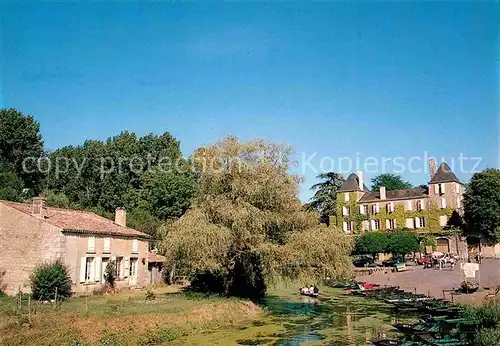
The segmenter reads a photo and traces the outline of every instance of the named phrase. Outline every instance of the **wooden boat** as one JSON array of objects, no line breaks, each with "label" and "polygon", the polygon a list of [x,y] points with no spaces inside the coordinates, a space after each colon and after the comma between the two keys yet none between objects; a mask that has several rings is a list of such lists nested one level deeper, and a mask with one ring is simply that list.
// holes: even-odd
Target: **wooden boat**
[{"label": "wooden boat", "polygon": [[319,293],[306,293],[300,292],[300,295],[303,296],[311,297],[316,298],[319,296]]}]

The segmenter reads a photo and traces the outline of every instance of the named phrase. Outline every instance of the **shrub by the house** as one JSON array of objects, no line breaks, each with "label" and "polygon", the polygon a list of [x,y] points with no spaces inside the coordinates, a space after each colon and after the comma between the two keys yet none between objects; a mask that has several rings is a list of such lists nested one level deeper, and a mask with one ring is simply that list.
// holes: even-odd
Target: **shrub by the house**
[{"label": "shrub by the house", "polygon": [[42,263],[36,267],[30,278],[33,298],[39,300],[51,300],[56,298],[59,299],[64,299],[70,297],[71,293],[71,279],[69,273],[69,269],[60,258],[55,260]]}]

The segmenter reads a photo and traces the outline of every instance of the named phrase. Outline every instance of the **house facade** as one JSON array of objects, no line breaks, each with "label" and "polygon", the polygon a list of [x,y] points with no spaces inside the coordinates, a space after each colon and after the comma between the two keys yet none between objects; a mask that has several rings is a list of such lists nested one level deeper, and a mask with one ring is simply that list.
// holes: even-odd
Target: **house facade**
[{"label": "house facade", "polygon": [[37,265],[45,261],[61,258],[69,268],[73,293],[85,293],[94,291],[104,285],[104,273],[109,261],[115,261],[117,278],[116,285],[118,289],[124,288],[143,287],[149,282],[148,266],[148,245],[149,235],[127,227],[126,222],[126,211],[120,208],[116,210],[114,222],[92,212],[46,207],[44,198],[34,198],[32,203],[18,203],[0,200],[0,290],[8,294],[30,291],[29,276]]},{"label": "house facade", "polygon": [[350,175],[338,191],[336,218],[338,226],[343,228],[344,232],[356,234],[372,231],[382,231],[406,228],[414,230],[420,233],[428,233],[436,236],[437,251],[446,252],[453,252],[465,257],[467,253],[467,245],[460,236],[452,234],[449,229],[453,222],[454,216],[460,218],[463,212],[463,195],[465,191],[465,186],[451,170],[449,166],[443,161],[437,169],[435,161],[430,160],[430,180],[425,188],[421,187],[400,190],[386,191],[386,187],[381,187],[379,191],[369,191],[364,184],[362,172]]}]

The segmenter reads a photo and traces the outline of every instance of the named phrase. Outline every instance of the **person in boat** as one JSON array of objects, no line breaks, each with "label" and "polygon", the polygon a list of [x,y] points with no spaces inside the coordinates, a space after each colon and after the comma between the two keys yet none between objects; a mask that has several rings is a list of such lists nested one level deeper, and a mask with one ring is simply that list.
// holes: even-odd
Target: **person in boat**
[{"label": "person in boat", "polygon": [[319,294],[319,290],[315,285],[313,288],[313,293],[314,295],[318,295]]},{"label": "person in boat", "polygon": [[309,288],[309,294],[312,295],[314,294],[314,286],[311,285]]}]

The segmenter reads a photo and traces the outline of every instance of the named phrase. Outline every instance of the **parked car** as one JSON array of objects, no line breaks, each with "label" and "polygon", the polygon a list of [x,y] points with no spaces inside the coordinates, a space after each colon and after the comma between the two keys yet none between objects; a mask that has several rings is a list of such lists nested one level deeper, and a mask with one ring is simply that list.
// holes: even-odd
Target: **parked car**
[{"label": "parked car", "polygon": [[375,261],[371,255],[361,255],[354,259],[353,264],[356,267],[366,267],[374,264],[375,262]]},{"label": "parked car", "polygon": [[390,259],[382,262],[382,266],[387,267],[393,267],[400,263],[405,263],[405,260],[401,257],[397,257]]},{"label": "parked car", "polygon": [[434,262],[434,261],[431,255],[425,255],[427,256],[422,257],[417,260],[417,263],[424,266],[424,268],[429,268],[433,266]]}]

